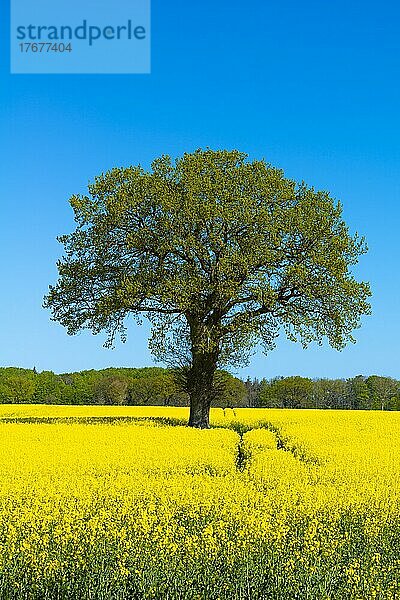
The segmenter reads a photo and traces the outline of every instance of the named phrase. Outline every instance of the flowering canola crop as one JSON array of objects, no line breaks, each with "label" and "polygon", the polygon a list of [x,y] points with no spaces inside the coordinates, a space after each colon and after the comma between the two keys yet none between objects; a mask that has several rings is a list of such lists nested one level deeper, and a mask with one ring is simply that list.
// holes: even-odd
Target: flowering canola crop
[{"label": "flowering canola crop", "polygon": [[186,428],[187,408],[0,405],[0,599],[204,599],[339,600],[400,599],[400,414],[387,412],[254,409],[212,409],[210,431]]}]

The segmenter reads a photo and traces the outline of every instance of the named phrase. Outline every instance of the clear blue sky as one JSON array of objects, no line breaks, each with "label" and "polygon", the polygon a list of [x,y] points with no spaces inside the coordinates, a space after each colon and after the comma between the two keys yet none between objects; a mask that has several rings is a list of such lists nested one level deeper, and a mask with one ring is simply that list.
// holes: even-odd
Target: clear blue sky
[{"label": "clear blue sky", "polygon": [[237,148],[280,167],[290,176],[329,191],[344,204],[344,215],[352,230],[366,235],[370,250],[357,269],[358,277],[371,281],[373,293],[373,316],[364,319],[363,327],[355,333],[358,341],[340,353],[325,347],[313,347],[306,351],[281,339],[275,352],[266,357],[258,353],[241,375],[263,377],[294,374],[313,376],[340,377],[375,373],[400,378],[398,355],[400,335],[399,307],[400,135],[400,6],[397,2],[363,3],[353,0],[331,2],[262,0],[246,3],[236,1],[168,2],[152,1],[152,75],[9,75],[8,16],[2,1],[1,28],[0,137],[1,142],[0,301],[0,365],[65,371],[112,366],[144,366],[153,364],[147,348],[147,327],[130,326],[128,342],[112,351],[102,348],[103,338],[86,332],[69,338],[61,326],[50,321],[48,312],[40,307],[48,285],[56,280],[55,260],[62,252],[55,235],[71,231],[74,226],[68,200],[71,194],[83,192],[89,179],[111,167],[140,163],[147,167],[152,159],[164,152],[176,156],[199,147]]}]

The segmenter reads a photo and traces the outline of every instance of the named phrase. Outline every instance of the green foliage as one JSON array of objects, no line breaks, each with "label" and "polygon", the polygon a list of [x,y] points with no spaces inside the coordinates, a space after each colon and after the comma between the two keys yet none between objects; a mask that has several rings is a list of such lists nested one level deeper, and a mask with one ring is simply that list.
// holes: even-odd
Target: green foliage
[{"label": "green foliage", "polygon": [[315,408],[330,409],[328,408],[343,409],[350,408],[349,403],[351,400],[351,396],[349,392],[349,383],[342,379],[318,379],[313,382],[313,403]]},{"label": "green foliage", "polygon": [[260,405],[260,401],[261,383],[255,377],[252,381],[249,376],[244,383],[246,393],[245,395],[246,399],[246,403],[248,407],[256,407]]},{"label": "green foliage", "polygon": [[35,390],[34,372],[12,367],[1,369],[0,388],[0,403],[19,403],[32,402]]},{"label": "green foliage", "polygon": [[361,316],[370,312],[369,285],[354,278],[352,269],[366,249],[365,239],[350,235],[342,216],[342,207],[330,195],[284,177],[283,172],[261,160],[247,161],[247,155],[238,151],[214,151],[207,149],[184,155],[173,163],[168,155],[155,159],[149,172],[138,166],[114,169],[96,178],[84,196],[73,196],[70,201],[77,226],[74,232],[59,238],[66,251],[58,263],[59,279],[46,296],[44,306],[51,309],[53,319],[65,326],[70,335],[88,327],[95,333],[107,332],[106,345],[113,345],[116,335],[126,338],[125,320],[131,314],[139,323],[142,315],[150,320],[152,327],[149,346],[156,359],[174,367],[180,366],[191,408],[189,424],[207,428],[209,409],[219,386],[215,378],[217,369],[227,365],[243,365],[260,342],[266,353],[274,348],[276,338],[281,328],[290,340],[301,342],[304,347],[313,342],[320,344],[326,338],[332,347],[341,350],[348,341],[355,341],[351,332],[359,326]]},{"label": "green foliage", "polygon": [[369,407],[370,401],[369,403],[370,398],[368,386],[366,384],[365,379],[362,375],[358,375],[352,379],[348,380],[348,398],[351,409],[366,409]]},{"label": "green foliage", "polygon": [[94,392],[96,400],[100,404],[122,405],[127,403],[128,397],[128,391],[129,381],[126,377],[107,375],[102,375],[101,377],[95,386]]},{"label": "green foliage", "polygon": [[[279,326],[283,326],[289,338],[307,344],[327,337],[333,347],[340,349],[352,338],[351,331],[359,325],[359,317],[370,310],[367,298],[370,294],[368,284],[356,282],[350,269],[366,250],[364,239],[350,236],[341,216],[342,208],[329,195],[285,178],[282,171],[260,161],[247,162],[247,156],[239,152],[199,150],[172,163],[168,156],[155,159],[149,173],[140,167],[116,168],[96,178],[87,196],[73,196],[70,201],[75,213],[76,231],[59,238],[65,247],[65,255],[58,265],[60,277],[45,299],[45,306],[51,308],[54,319],[62,323],[72,335],[87,326],[97,333],[106,329],[110,345],[118,331],[125,336],[124,321],[128,314],[147,316],[154,323],[150,346],[157,357],[182,354],[184,342],[193,341],[193,322],[200,327],[198,345],[205,352],[217,347],[219,362],[243,361],[247,352],[261,340],[266,350],[273,348]],[[168,345],[167,333],[180,340],[179,348]]]},{"label": "green foliage", "polygon": [[171,405],[178,406],[187,405],[188,401],[187,395],[179,389],[175,380],[174,373],[170,371],[162,371],[156,376],[150,375],[132,380],[129,387],[129,404],[150,405],[162,405],[166,406]]},{"label": "green foliage", "polygon": [[[110,368],[97,371],[91,370],[72,373],[56,374],[50,371],[36,372],[32,370],[13,368],[0,368],[0,403],[95,404],[109,404],[179,406],[187,406],[189,402],[188,394],[181,389],[177,381],[174,370],[157,367],[135,368]],[[267,380],[248,379],[244,382],[226,371],[218,370],[214,378],[214,394],[212,405],[224,408],[247,407],[349,409],[400,410],[400,382],[392,378],[374,375],[367,377],[359,376],[349,379],[310,379],[297,376]]]},{"label": "green foliage", "polygon": [[318,379],[312,380],[300,377],[275,378],[270,380],[263,379],[260,384],[260,389],[257,400],[258,405],[267,407],[286,408],[354,409],[361,410],[400,410],[400,382],[392,378],[373,375],[367,378],[361,375],[346,380],[342,379]]},{"label": "green foliage", "polygon": [[[92,370],[58,375],[50,371],[36,372],[27,369],[7,368],[0,368],[0,403],[76,404],[81,405],[86,404],[187,406],[189,396],[178,387],[173,370],[156,367],[146,367],[137,369],[121,368],[110,368],[98,371]],[[217,372],[218,392],[212,405],[224,407],[237,407],[246,405],[245,388],[243,382],[225,371]]]},{"label": "green foliage", "polygon": [[399,410],[399,395],[400,389],[399,382],[392,378],[373,375],[366,379],[365,383],[369,390],[370,408],[383,410],[386,409]]},{"label": "green foliage", "polygon": [[277,378],[273,380],[268,384],[265,380],[262,383],[260,393],[260,404],[265,407],[282,408],[310,408],[313,404],[313,383],[311,379],[298,376],[283,378]]},{"label": "green foliage", "polygon": [[221,370],[216,372],[215,383],[216,396],[212,404],[214,406],[218,406],[224,408],[244,407],[248,405],[247,391],[244,382],[233,376],[225,370]]}]

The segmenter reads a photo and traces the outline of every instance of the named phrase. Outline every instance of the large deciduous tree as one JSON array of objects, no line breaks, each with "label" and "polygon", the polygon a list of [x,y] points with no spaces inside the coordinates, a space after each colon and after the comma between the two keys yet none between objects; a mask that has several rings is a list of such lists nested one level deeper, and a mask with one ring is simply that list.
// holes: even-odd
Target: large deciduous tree
[{"label": "large deciduous tree", "polygon": [[299,341],[305,346],[314,341],[321,344],[325,338],[335,349],[341,349],[349,341],[363,314],[369,313],[369,285],[354,278],[352,268],[366,249],[364,239],[350,235],[342,216],[342,207],[326,193],[285,178],[283,172],[260,160],[248,161],[247,155],[237,151],[214,151],[207,149],[184,155],[173,163],[167,155],[154,160],[150,172],[139,166],[114,169],[96,178],[89,188],[89,195],[74,195],[70,201],[77,225],[75,232],[59,237],[65,248],[65,254],[58,263],[59,279],[46,296],[44,305],[52,310],[52,318],[66,327],[70,335],[87,326],[96,334],[103,330],[107,332],[107,344],[112,345],[117,334],[125,339],[125,321],[128,315],[147,317],[153,325],[149,345],[156,358],[179,366],[190,401],[189,425],[202,428],[208,427],[210,405],[216,390],[215,377],[217,367],[244,364],[257,344],[262,343],[265,352],[271,350],[280,329],[293,341]]}]

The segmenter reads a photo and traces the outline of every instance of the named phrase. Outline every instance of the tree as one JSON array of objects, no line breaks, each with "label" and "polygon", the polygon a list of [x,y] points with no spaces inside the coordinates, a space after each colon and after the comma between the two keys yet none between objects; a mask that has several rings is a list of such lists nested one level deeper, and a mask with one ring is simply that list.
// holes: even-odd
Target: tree
[{"label": "tree", "polygon": [[102,375],[102,376],[97,383],[94,390],[94,397],[96,402],[100,404],[119,405],[126,404],[128,396],[128,389],[129,381],[126,377],[115,375]]},{"label": "tree", "polygon": [[268,381],[266,378],[261,379],[260,384],[259,396],[258,401],[260,407],[273,408],[281,408],[278,400],[273,393],[273,383],[277,380],[283,378],[278,376]]},{"label": "tree", "polygon": [[252,381],[249,376],[244,383],[246,390],[246,399],[248,407],[258,407],[260,402],[260,398],[261,382],[255,377]]},{"label": "tree", "polygon": [[399,383],[392,378],[373,375],[367,378],[365,382],[370,392],[371,404],[371,408],[383,410],[388,409],[395,409],[398,402],[396,402],[399,390]]},{"label": "tree", "polygon": [[66,253],[58,263],[59,279],[45,298],[44,306],[51,309],[53,320],[59,321],[73,335],[86,326],[96,334],[104,330],[107,334],[106,345],[112,346],[117,334],[126,339],[125,319],[130,315],[136,318],[147,317],[152,325],[149,346],[157,360],[180,366],[190,400],[189,425],[202,428],[209,426],[209,409],[215,394],[214,377],[218,367],[247,364],[250,354],[261,341],[265,353],[273,348],[281,328],[290,340],[299,341],[305,346],[314,341],[320,344],[326,338],[335,349],[342,349],[348,341],[353,341],[352,332],[359,324],[361,315],[369,313],[369,284],[355,281],[352,268],[366,249],[364,239],[350,235],[342,217],[342,207],[327,194],[286,178],[282,171],[258,160],[249,163],[246,154],[236,151],[214,151],[207,149],[184,155],[173,163],[167,155],[156,159],[149,172],[138,166],[114,169],[97,177],[89,187],[89,195],[74,195],[70,201],[77,225],[75,232],[59,237]]},{"label": "tree", "polygon": [[68,404],[70,400],[69,390],[60,376],[55,374],[51,371],[42,371],[41,373],[37,373],[34,378],[35,386],[34,394],[32,399],[34,403],[41,403],[54,404],[63,403]]},{"label": "tree", "polygon": [[215,373],[214,380],[214,385],[217,391],[214,399],[213,406],[217,406],[225,409],[228,408],[245,407],[246,403],[246,386],[241,380],[224,370],[220,370]]},{"label": "tree", "polygon": [[33,375],[32,371],[24,369],[11,367],[2,369],[0,384],[0,403],[31,403],[34,395],[35,387],[34,375]]},{"label": "tree", "polygon": [[313,382],[313,394],[314,404],[316,408],[329,409],[342,409],[349,408],[347,404],[347,381],[339,379],[334,380],[326,379],[318,379]]},{"label": "tree", "polygon": [[262,385],[262,390],[260,396],[260,400],[263,406],[274,408],[312,408],[312,401],[313,383],[311,379],[297,376],[282,378],[276,378],[269,382],[264,381]]},{"label": "tree", "polygon": [[367,409],[367,410],[371,408],[370,395],[369,389],[366,383],[366,378],[362,375],[358,375],[355,377],[347,380],[347,389],[348,393],[347,397],[348,407],[351,409]]},{"label": "tree", "polygon": [[173,374],[169,372],[162,373],[150,374],[145,377],[141,377],[131,380],[129,387],[129,403],[135,405],[162,405],[166,406],[171,405],[187,405],[187,400],[185,395],[179,392],[174,379]]}]

